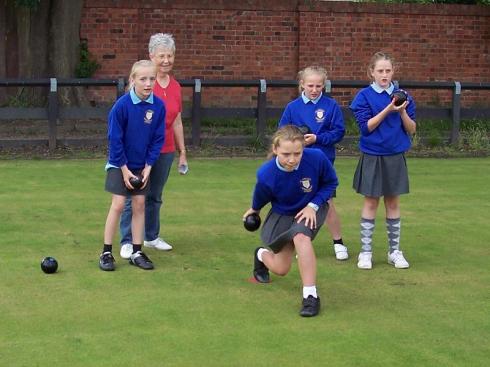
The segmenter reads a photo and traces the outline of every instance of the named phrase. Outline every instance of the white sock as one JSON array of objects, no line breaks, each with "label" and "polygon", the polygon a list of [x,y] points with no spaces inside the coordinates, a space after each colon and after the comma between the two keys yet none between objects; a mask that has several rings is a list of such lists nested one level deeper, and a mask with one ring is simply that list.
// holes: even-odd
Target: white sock
[{"label": "white sock", "polygon": [[263,252],[269,252],[269,250],[265,248],[260,248],[257,252],[257,257],[262,263],[263,261],[262,256]]},{"label": "white sock", "polygon": [[311,295],[312,296],[315,298],[318,298],[317,293],[316,286],[304,286],[303,289],[303,298],[307,299],[306,298]]}]

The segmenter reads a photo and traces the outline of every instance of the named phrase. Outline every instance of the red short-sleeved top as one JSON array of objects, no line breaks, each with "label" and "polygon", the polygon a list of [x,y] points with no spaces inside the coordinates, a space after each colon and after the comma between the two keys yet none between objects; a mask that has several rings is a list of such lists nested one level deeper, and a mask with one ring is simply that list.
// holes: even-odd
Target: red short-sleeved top
[{"label": "red short-sleeved top", "polygon": [[168,87],[164,88],[156,81],[153,89],[154,95],[155,95],[164,101],[166,109],[165,130],[165,140],[161,151],[163,153],[175,152],[175,145],[173,125],[178,114],[182,112],[182,106],[181,85],[171,76],[169,82]]}]

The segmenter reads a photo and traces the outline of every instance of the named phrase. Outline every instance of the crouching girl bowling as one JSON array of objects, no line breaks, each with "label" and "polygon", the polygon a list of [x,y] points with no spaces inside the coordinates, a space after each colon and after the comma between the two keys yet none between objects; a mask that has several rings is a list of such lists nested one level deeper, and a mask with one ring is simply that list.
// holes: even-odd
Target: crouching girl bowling
[{"label": "crouching girl bowling", "polygon": [[271,203],[271,209],[265,218],[261,233],[261,239],[265,246],[255,249],[253,276],[257,282],[266,283],[270,281],[269,271],[276,275],[285,276],[289,271],[296,252],[299,270],[303,287],[301,316],[308,317],[318,315],[320,308],[320,299],[316,286],[316,258],[312,242],[325,220],[328,210],[328,202],[338,184],[336,173],[328,159],[320,150],[304,148],[305,142],[303,133],[295,126],[287,125],[277,130],[272,139],[272,158],[261,166],[257,172],[257,181],[253,193],[252,206],[243,214],[243,219],[253,213],[259,213],[266,204]]}]

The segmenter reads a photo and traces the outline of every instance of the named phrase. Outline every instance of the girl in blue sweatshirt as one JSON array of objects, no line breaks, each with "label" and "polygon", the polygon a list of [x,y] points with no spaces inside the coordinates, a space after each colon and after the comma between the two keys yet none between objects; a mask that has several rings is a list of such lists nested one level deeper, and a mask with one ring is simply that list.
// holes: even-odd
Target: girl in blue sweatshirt
[{"label": "girl in blue sweatshirt", "polygon": [[[279,122],[279,128],[290,123],[303,129],[306,147],[320,149],[326,155],[332,165],[334,164],[336,152],[335,145],[343,139],[345,132],[344,119],[340,108],[336,101],[323,93],[327,76],[326,70],[318,66],[310,66],[298,73],[300,96],[287,105]],[[329,201],[329,207],[326,222],[333,239],[333,247],[335,255],[338,260],[348,260],[348,252],[342,238],[340,218],[337,214],[332,197]]]},{"label": "girl in blue sweatshirt", "polygon": [[[112,194],[112,201],[106,221],[104,233],[104,247],[99,259],[100,270],[111,271],[115,269],[112,253],[112,243],[127,196],[132,196],[132,233],[133,253],[130,258],[129,263],[146,270],[154,269],[151,261],[141,250],[143,239],[145,203],[145,194],[147,190],[150,171],[159,156],[164,140],[165,107],[162,101],[154,96],[152,91],[156,78],[156,68],[150,60],[140,60],[133,65],[129,78],[129,92],[117,100],[110,112],[108,123],[108,161],[106,165],[107,174],[106,178],[105,189]],[[142,186],[138,189],[132,181],[138,175],[142,177]]]},{"label": "girl in blue sweatshirt", "polygon": [[255,250],[253,275],[256,281],[262,283],[269,283],[269,270],[278,275],[286,275],[290,269],[295,251],[298,256],[298,265],[303,285],[303,302],[300,315],[306,317],[318,315],[320,303],[316,288],[316,259],[312,242],[325,220],[328,209],[328,201],[332,196],[338,184],[336,173],[328,159],[320,150],[304,148],[305,141],[303,133],[294,125],[287,125],[277,130],[272,139],[272,148],[273,158],[261,166],[257,172],[257,180],[253,195],[252,206],[243,214],[243,221],[249,214],[258,213],[266,204],[271,203],[271,210],[267,215],[262,228],[261,239],[268,248],[260,247]]},{"label": "girl in blue sweatshirt", "polygon": [[409,264],[400,249],[400,233],[401,225],[399,199],[399,195],[409,192],[408,172],[404,152],[410,148],[411,144],[410,136],[414,134],[416,129],[415,116],[415,103],[410,95],[405,102],[397,106],[397,99],[391,96],[395,88],[392,82],[394,71],[394,62],[390,56],[381,52],[377,52],[372,56],[368,69],[368,75],[373,81],[371,85],[358,92],[350,106],[355,116],[361,134],[359,146],[361,151],[360,159],[354,176],[353,187],[356,191],[364,196],[364,204],[361,215],[360,229],[361,239],[361,249],[357,264],[360,269],[372,269],[372,238],[375,226],[375,219],[380,197],[384,197],[389,248],[387,256],[388,263],[397,268],[408,268]]}]

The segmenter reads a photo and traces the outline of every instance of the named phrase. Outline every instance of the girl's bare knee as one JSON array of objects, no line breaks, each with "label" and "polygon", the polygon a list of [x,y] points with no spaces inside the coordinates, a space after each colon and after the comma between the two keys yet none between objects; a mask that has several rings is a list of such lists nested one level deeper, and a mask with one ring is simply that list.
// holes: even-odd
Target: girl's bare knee
[{"label": "girl's bare knee", "polygon": [[133,199],[132,202],[132,211],[142,213],[140,212],[144,212],[145,206],[145,201],[143,200],[137,200]]},{"label": "girl's bare knee", "polygon": [[124,209],[124,203],[122,204],[113,202],[111,206],[111,209],[119,215],[121,215]]},{"label": "girl's bare knee", "polygon": [[277,269],[276,270],[275,274],[279,276],[283,276],[287,275],[290,269],[290,266],[286,266],[288,267],[280,267]]},{"label": "girl's bare knee", "polygon": [[394,211],[399,210],[399,201],[397,197],[386,197],[384,201],[385,206],[388,211]]},{"label": "girl's bare knee", "polygon": [[311,239],[310,237],[302,233],[298,233],[294,238],[294,245],[298,253],[298,248],[304,248],[310,246],[312,246]]},{"label": "girl's bare knee", "polygon": [[364,202],[364,206],[367,210],[374,211],[378,208],[379,203],[379,199],[377,198],[368,198],[366,197]]},{"label": "girl's bare knee", "polygon": [[310,239],[309,237],[302,233],[297,233],[294,237],[294,239],[293,240],[295,245],[299,243],[304,243],[309,241]]}]

